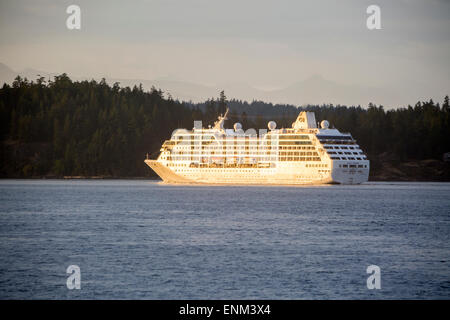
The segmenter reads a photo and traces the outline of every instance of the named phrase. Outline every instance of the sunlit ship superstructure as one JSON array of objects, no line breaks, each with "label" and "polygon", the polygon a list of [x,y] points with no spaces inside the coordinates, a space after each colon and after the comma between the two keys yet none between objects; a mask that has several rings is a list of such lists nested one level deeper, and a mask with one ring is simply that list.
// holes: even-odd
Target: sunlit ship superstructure
[{"label": "sunlit ship superstructure", "polygon": [[151,167],[166,183],[238,184],[272,184],[285,185],[337,183],[344,184],[359,184],[367,181],[369,173],[369,161],[366,156],[350,133],[341,133],[338,129],[330,128],[327,120],[317,123],[313,112],[301,111],[291,128],[277,129],[274,120],[268,123],[268,130],[260,130],[258,135],[254,129],[243,131],[241,124],[235,122],[234,129],[224,129],[224,123],[228,112],[218,118],[213,127],[204,128],[196,121],[192,130],[180,129],[175,130],[171,138],[163,143],[160,154],[156,160],[146,159],[145,163]]}]

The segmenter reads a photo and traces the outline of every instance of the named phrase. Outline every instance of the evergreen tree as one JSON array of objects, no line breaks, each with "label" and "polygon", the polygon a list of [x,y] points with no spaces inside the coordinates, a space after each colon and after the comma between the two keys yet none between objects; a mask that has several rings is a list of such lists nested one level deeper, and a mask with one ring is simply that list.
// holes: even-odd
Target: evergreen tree
[{"label": "evergreen tree", "polygon": [[218,113],[222,115],[225,114],[227,107],[227,99],[223,90],[220,93],[220,95],[218,103]]}]

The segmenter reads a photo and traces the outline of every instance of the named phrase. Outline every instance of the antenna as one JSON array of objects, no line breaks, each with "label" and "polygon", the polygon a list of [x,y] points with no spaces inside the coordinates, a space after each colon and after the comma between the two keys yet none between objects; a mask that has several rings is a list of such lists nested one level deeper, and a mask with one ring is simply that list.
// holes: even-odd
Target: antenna
[{"label": "antenna", "polygon": [[227,120],[227,117],[229,110],[228,106],[224,115],[223,114],[223,119],[226,120]]}]

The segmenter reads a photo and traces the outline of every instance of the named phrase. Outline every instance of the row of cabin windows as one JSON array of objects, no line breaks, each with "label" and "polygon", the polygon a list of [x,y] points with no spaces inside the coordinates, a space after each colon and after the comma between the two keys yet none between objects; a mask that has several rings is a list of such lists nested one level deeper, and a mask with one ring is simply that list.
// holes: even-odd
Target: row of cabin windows
[{"label": "row of cabin windows", "polygon": [[190,151],[195,150],[199,151],[200,149],[202,150],[259,150],[257,149],[264,150],[271,149],[271,147],[263,147],[255,145],[247,146],[249,145],[243,146],[245,145],[229,146],[224,145],[222,146],[212,146],[206,147],[202,146],[201,149],[200,146],[182,147],[178,147],[174,149],[172,149],[176,152]]},{"label": "row of cabin windows", "polygon": [[[236,163],[239,161],[246,161],[242,159],[247,159],[249,158],[254,159],[258,161],[273,161],[273,162],[277,161],[277,157],[275,156],[269,157],[271,156],[262,157],[264,156],[238,157],[234,158],[230,157],[223,157],[220,156],[216,157],[211,157],[211,162],[220,163],[222,163],[226,162],[231,164]],[[170,161],[200,161],[201,157],[203,162],[208,162],[210,162],[209,161],[208,157],[204,157],[195,156],[191,157],[168,157],[167,160]],[[165,160],[164,157],[163,160]]]},{"label": "row of cabin windows", "polygon": [[188,165],[184,163],[170,163],[168,164],[167,165],[167,166],[172,167],[185,167]]},{"label": "row of cabin windows", "polygon": [[[199,149],[206,150],[204,149],[211,150],[228,150],[239,149],[244,150],[242,149],[249,150],[269,150],[273,147],[262,145],[264,146],[252,145],[215,145],[213,146],[207,146],[209,147],[201,146],[177,146],[173,151],[182,152],[182,150],[188,151],[191,150],[201,150]],[[286,145],[282,145],[277,149],[284,150],[313,150],[316,148],[312,146],[306,146]]]},{"label": "row of cabin windows", "polygon": [[356,145],[356,141],[354,140],[344,141],[346,140],[340,141],[326,140],[328,141],[320,141],[323,145],[327,144],[332,145]]},{"label": "row of cabin windows", "polygon": [[173,137],[173,140],[177,141],[188,140],[214,140],[216,139],[212,136],[202,135],[178,135]]},{"label": "row of cabin windows", "polygon": [[307,140],[310,138],[306,135],[279,135],[279,140]]},{"label": "row of cabin windows", "polygon": [[[317,152],[280,152],[279,157],[280,161],[319,161],[320,159]],[[199,158],[203,156],[198,155],[194,156],[187,156],[173,155],[167,157],[167,160],[172,161],[187,161]],[[259,155],[251,155],[252,158],[259,159],[268,159],[266,160],[276,159],[276,156],[270,157]],[[231,157],[229,155],[216,155],[216,157],[223,159]],[[339,160],[339,158],[331,157],[331,159],[335,159]],[[348,158],[351,160],[356,160],[353,158]],[[361,160],[361,158],[357,158],[357,160]],[[161,159],[166,159],[166,156]]]},{"label": "row of cabin windows", "polygon": [[343,150],[348,149],[352,150],[354,149],[358,149],[357,147],[349,146],[324,146],[325,149],[345,149]]},{"label": "row of cabin windows", "polygon": [[[207,172],[213,172],[215,173],[220,172],[229,173],[229,171],[228,170],[220,169],[221,168],[213,169],[209,169],[205,168],[201,170],[202,173]],[[237,170],[233,170],[233,173],[238,172],[236,173],[241,173],[246,172],[244,173],[250,172],[254,173],[256,171],[253,169],[241,169]],[[179,169],[175,169],[175,171],[179,171],[192,172],[192,170],[186,169],[187,170]],[[235,177],[233,176],[228,176],[231,177]]]},{"label": "row of cabin windows", "polygon": [[[265,148],[259,148],[255,146],[248,147],[248,146],[244,148],[242,145],[241,147],[235,148],[216,147],[208,148],[208,152],[214,153],[214,151],[221,151],[236,152],[240,150],[253,151],[258,151],[262,153],[267,151],[276,150],[275,148],[273,149],[269,147]],[[194,151],[199,153],[200,149],[194,148],[178,148],[172,151],[175,155],[175,153],[179,155],[188,154],[192,154],[193,152]],[[315,150],[315,147],[309,146],[281,146],[277,149],[282,150]],[[204,150],[203,146],[201,150]]]},{"label": "row of cabin windows", "polygon": [[315,150],[315,147],[311,146],[281,146],[280,145],[279,150]]},{"label": "row of cabin windows", "polygon": [[191,152],[182,151],[178,150],[171,153],[172,156],[179,156],[188,155],[192,156],[207,155],[232,155],[232,154],[237,155],[238,153],[243,154],[258,154],[262,155],[264,154],[268,154],[276,151],[264,150],[250,149],[246,149],[238,150],[240,149],[237,149],[233,150],[209,150],[205,152],[201,152],[200,150],[191,151]]},{"label": "row of cabin windows", "polygon": [[351,165],[345,164],[341,165],[338,166],[341,168],[367,168],[367,165],[365,165],[359,164],[360,165],[353,164]]},{"label": "row of cabin windows", "polygon": [[312,145],[312,142],[310,141],[279,141],[279,145]]},{"label": "row of cabin windows", "polygon": [[306,164],[307,169],[308,168],[317,167],[328,167],[328,164]]},{"label": "row of cabin windows", "polygon": [[317,135],[316,137],[320,140],[352,140],[352,137],[350,136],[333,136]]},{"label": "row of cabin windows", "polygon": [[279,157],[279,161],[321,161],[321,158],[319,157],[289,157],[281,156],[283,157]]},{"label": "row of cabin windows", "polygon": [[343,155],[341,154],[350,155],[362,155],[365,153],[361,152],[339,152],[331,151],[327,153],[330,154],[338,154]]},{"label": "row of cabin windows", "polygon": [[330,157],[331,159],[336,160],[366,160],[366,157],[365,156],[361,158],[362,157],[335,157],[334,156]]},{"label": "row of cabin windows", "polygon": [[318,153],[316,152],[308,151],[308,152],[290,151],[280,151],[279,154],[281,156],[318,156]]},{"label": "row of cabin windows", "polygon": [[[252,157],[256,158],[275,157],[278,155],[274,152],[254,152],[256,153],[243,152],[237,153],[239,152],[216,153],[212,152],[210,153],[190,154],[174,153],[166,157],[164,156],[160,159],[175,160],[184,160],[192,158],[206,157],[219,157],[223,158],[232,157],[236,158],[239,157]],[[317,153],[315,151],[314,153],[308,152],[309,153],[303,152],[302,155],[308,155],[317,156]],[[286,151],[284,156],[288,155]],[[290,154],[293,155],[301,155],[299,154]]]}]

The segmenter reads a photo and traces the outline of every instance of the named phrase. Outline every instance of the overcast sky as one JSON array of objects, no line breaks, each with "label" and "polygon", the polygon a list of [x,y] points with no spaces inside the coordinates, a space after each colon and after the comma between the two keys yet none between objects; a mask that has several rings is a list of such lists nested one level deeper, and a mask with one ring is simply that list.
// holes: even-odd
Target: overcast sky
[{"label": "overcast sky", "polygon": [[[450,93],[450,1],[442,0],[353,1],[247,0],[175,0],[101,1],[0,0],[0,61],[16,70],[29,67],[42,70],[78,76],[142,79],[169,78],[209,85],[220,85],[224,83],[245,83],[257,88],[268,89],[281,88],[316,75],[341,84],[375,87],[388,87],[395,90],[411,92],[411,101],[433,97],[441,102],[444,95]],[[81,6],[81,30],[67,30],[65,22],[68,16],[65,11],[70,3]],[[366,9],[371,3],[381,6],[381,30],[368,30],[366,26]]]}]

